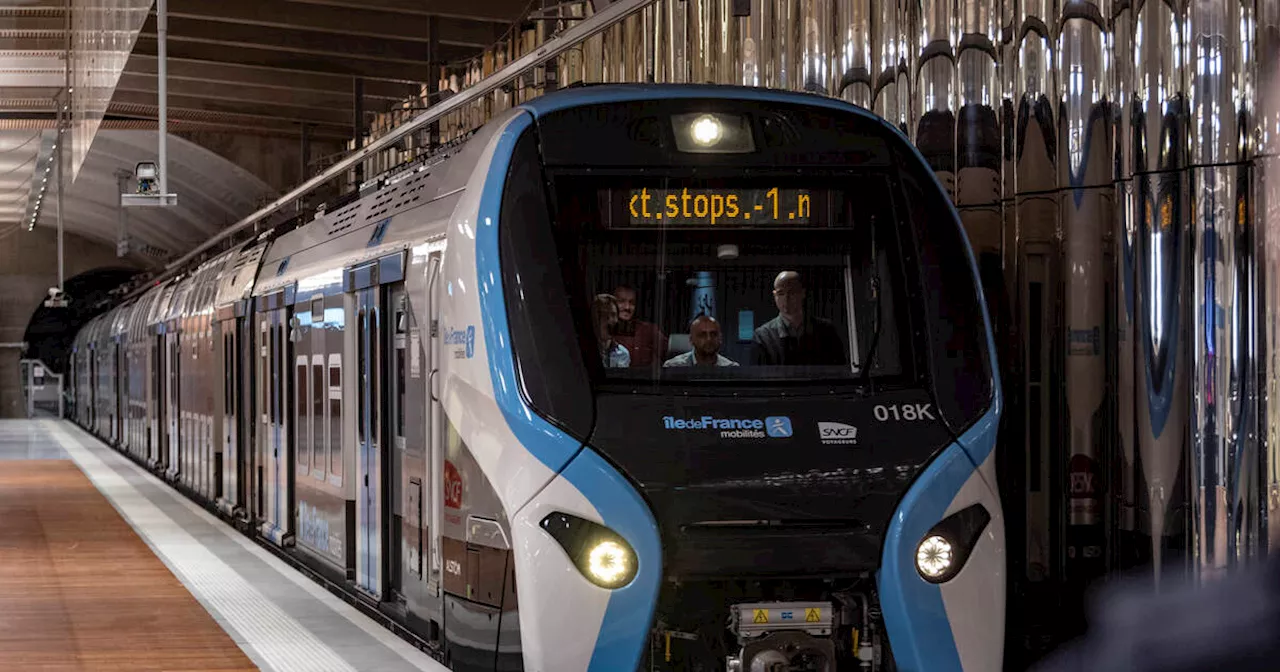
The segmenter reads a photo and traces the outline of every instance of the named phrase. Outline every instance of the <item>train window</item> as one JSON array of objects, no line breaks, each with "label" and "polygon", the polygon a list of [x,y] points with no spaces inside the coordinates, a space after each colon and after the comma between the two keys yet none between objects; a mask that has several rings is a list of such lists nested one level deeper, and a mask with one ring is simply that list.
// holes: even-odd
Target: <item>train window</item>
[{"label": "train window", "polygon": [[[400,438],[405,436],[405,360],[406,346],[402,342],[399,347],[395,347],[396,405],[396,436]],[[398,310],[396,319],[397,325],[397,332],[403,332],[403,322],[406,318],[404,312]]]},{"label": "train window", "polygon": [[284,326],[278,325],[274,328],[277,346],[276,355],[277,368],[278,372],[276,396],[278,400],[278,422],[283,428],[287,423],[287,398],[288,366],[286,358],[287,349],[286,334]]},{"label": "train window", "polygon": [[329,419],[330,423],[329,446],[329,473],[340,479],[343,472],[342,390],[342,367],[340,354],[329,354]]},{"label": "train window", "polygon": [[371,396],[369,425],[371,434],[370,440],[374,443],[378,442],[381,436],[379,421],[380,415],[380,368],[381,364],[380,349],[382,334],[382,328],[379,310],[375,308],[370,311],[370,332],[369,341],[370,345],[369,358],[369,379],[368,388]]},{"label": "train window", "polygon": [[653,382],[846,380],[864,375],[893,376],[903,371],[899,340],[901,273],[897,228],[904,215],[896,210],[890,178],[879,172],[846,172],[823,175],[755,177],[737,175],[643,179],[562,175],[555,180],[556,205],[554,217],[566,281],[577,307],[575,319],[586,355],[606,379]]},{"label": "train window", "polygon": [[312,445],[313,455],[312,468],[316,475],[322,477],[325,469],[325,450],[327,444],[325,438],[325,413],[327,397],[327,391],[326,380],[322,355],[317,355],[313,358],[312,373],[312,400],[313,426]]},{"label": "train window", "polygon": [[307,394],[310,389],[307,378],[308,370],[305,356],[300,356],[296,366],[295,393],[296,397],[295,410],[296,419],[295,430],[295,448],[298,464],[305,467],[309,464],[311,453],[306,436],[311,424],[306,421],[309,408],[307,401]]},{"label": "train window", "polygon": [[228,354],[225,369],[227,377],[227,399],[226,414],[233,424],[238,413],[237,404],[237,383],[238,379],[239,355],[235,346],[235,335],[230,333],[227,337]]},{"label": "train window", "polygon": [[365,427],[367,388],[366,369],[367,359],[365,342],[368,334],[368,328],[367,321],[368,315],[362,308],[359,312],[356,324],[361,331],[356,333],[357,353],[357,431],[358,443],[362,444],[366,442],[366,434]]},{"label": "train window", "polygon": [[224,335],[222,340],[223,374],[223,401],[224,407],[229,413],[231,402],[231,386],[232,374],[231,370],[232,362],[231,358],[230,335]]},{"label": "train window", "polygon": [[964,234],[947,198],[931,180],[918,179],[904,170],[905,199],[910,213],[910,228],[915,236],[920,259],[919,268],[923,292],[932,299],[924,302],[929,328],[927,335],[935,368],[933,378],[939,409],[955,427],[963,427],[990,404],[993,387],[979,287],[973,280],[972,259],[966,252]]},{"label": "train window", "polygon": [[270,407],[270,419],[273,424],[279,424],[278,405],[278,401],[277,396],[280,385],[276,362],[278,361],[277,330],[273,328],[269,329],[270,345],[270,349],[268,355],[267,365],[270,377],[268,394]]}]

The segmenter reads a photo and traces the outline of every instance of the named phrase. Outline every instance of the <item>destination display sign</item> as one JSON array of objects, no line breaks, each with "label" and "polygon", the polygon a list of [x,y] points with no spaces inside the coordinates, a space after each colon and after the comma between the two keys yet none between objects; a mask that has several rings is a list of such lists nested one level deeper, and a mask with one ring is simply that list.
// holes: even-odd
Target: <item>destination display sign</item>
[{"label": "destination display sign", "polygon": [[710,227],[724,226],[745,227],[803,226],[811,223],[811,195],[808,189],[782,189],[774,187],[762,189],[702,188],[643,188],[620,192],[626,194],[629,226],[642,227],[683,226]]}]

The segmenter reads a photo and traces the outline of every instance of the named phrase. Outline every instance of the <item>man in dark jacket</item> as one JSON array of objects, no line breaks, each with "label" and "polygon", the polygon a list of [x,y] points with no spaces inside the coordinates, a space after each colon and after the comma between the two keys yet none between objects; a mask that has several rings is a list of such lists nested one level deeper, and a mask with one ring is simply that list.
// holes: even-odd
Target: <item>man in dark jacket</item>
[{"label": "man in dark jacket", "polygon": [[755,354],[754,363],[758,365],[842,365],[848,362],[844,345],[837,329],[830,320],[807,314],[804,307],[806,292],[800,274],[795,271],[783,271],[775,278],[773,294],[779,315],[754,330],[753,341]]}]

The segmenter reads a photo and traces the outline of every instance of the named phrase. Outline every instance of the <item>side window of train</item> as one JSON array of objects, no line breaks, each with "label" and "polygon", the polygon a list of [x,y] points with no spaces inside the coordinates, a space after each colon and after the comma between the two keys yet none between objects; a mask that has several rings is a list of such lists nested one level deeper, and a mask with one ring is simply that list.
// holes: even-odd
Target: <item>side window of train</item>
[{"label": "side window of train", "polygon": [[268,355],[267,364],[270,376],[269,387],[270,419],[273,424],[279,424],[278,403],[278,393],[279,385],[277,369],[278,352],[277,330],[271,327],[269,331],[270,337],[270,350]]},{"label": "side window of train", "polygon": [[312,398],[311,402],[312,414],[312,474],[323,479],[326,465],[325,452],[328,445],[325,438],[326,430],[325,416],[328,396],[323,355],[314,355],[312,359],[312,386],[311,390]]},{"label": "side window of train", "polygon": [[372,397],[369,406],[370,419],[369,426],[372,433],[370,441],[379,445],[382,437],[380,424],[382,398],[380,394],[382,359],[380,346],[383,335],[380,309],[375,308],[369,311],[369,352],[365,354],[369,358],[368,371],[369,378],[368,388]]},{"label": "side window of train", "polygon": [[365,345],[365,332],[368,328],[366,323],[367,315],[363,308],[357,315],[355,336],[357,347],[357,374],[356,378],[357,396],[357,421],[356,425],[357,431],[357,444],[362,444],[366,441],[365,430],[365,402],[366,398],[365,369],[366,356]]},{"label": "side window of train", "polygon": [[338,480],[336,484],[340,486],[343,469],[342,392],[342,367],[341,354],[334,353],[329,355],[328,399],[330,419],[329,450],[329,473]]},{"label": "side window of train", "polygon": [[903,180],[919,256],[919,265],[930,343],[934,365],[933,385],[940,409],[957,428],[968,425],[990,402],[992,383],[985,329],[969,256],[958,252],[966,249],[966,242],[948,202],[933,186],[920,184],[908,170],[903,170]]},{"label": "side window of train", "polygon": [[[594,406],[581,348],[573,329],[562,328],[575,323],[562,271],[534,133],[531,129],[523,135],[515,147],[502,201],[499,231],[500,258],[505,260],[501,267],[503,289],[512,344],[516,357],[516,377],[535,410],[551,418],[582,439],[590,430]],[[529,319],[534,315],[542,315],[545,319]]]},{"label": "side window of train", "polygon": [[311,452],[308,448],[307,434],[310,424],[307,420],[308,411],[310,407],[307,397],[310,387],[307,376],[309,367],[308,367],[306,355],[299,355],[296,362],[295,393],[295,421],[294,426],[295,448],[298,464],[304,468],[309,465]]},{"label": "side window of train", "polygon": [[405,417],[406,413],[405,404],[406,351],[407,327],[408,316],[406,312],[406,298],[401,296],[395,315],[394,327],[395,331],[395,350],[396,420],[395,435],[402,440],[405,435]]}]

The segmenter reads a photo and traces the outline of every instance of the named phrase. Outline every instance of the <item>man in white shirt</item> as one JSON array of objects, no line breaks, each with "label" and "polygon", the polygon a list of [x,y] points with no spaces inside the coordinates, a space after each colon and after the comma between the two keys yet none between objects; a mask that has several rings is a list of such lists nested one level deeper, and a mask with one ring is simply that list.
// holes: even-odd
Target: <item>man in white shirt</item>
[{"label": "man in white shirt", "polygon": [[686,353],[674,357],[664,362],[664,367],[701,366],[738,366],[737,363],[719,354],[722,343],[722,338],[720,325],[713,317],[703,314],[694,319],[690,326],[690,339],[693,349]]}]

